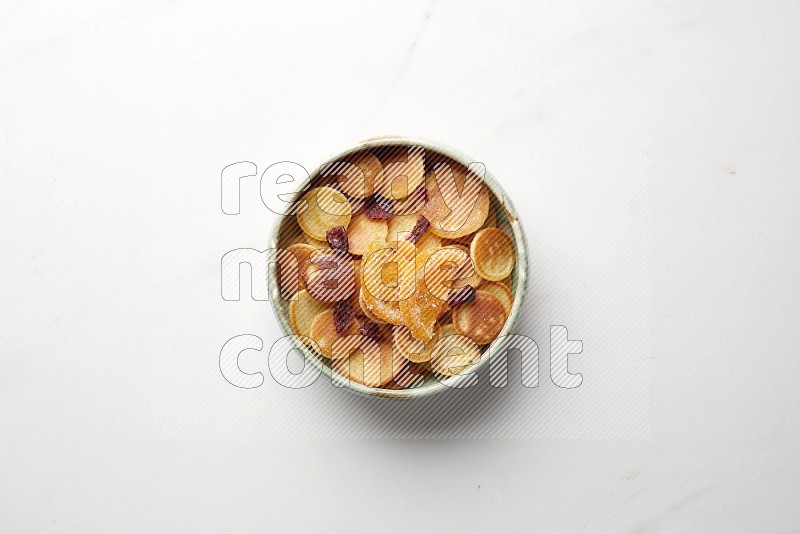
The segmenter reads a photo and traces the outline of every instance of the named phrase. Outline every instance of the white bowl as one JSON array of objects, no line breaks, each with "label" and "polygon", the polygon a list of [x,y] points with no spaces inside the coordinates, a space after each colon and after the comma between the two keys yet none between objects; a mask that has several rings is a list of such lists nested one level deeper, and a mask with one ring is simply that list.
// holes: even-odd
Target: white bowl
[{"label": "white bowl", "polygon": [[[471,372],[478,372],[488,364],[490,351],[502,342],[502,337],[512,332],[517,321],[527,287],[528,266],[527,261],[527,246],[523,228],[514,205],[498,182],[487,168],[484,178],[485,184],[495,196],[501,209],[497,213],[498,225],[507,224],[511,231],[515,247],[516,259],[511,286],[514,297],[512,310],[497,340],[483,350],[482,358],[460,375],[439,379],[431,376],[421,385],[415,388],[394,390],[369,387],[353,381],[345,389],[370,396],[399,399],[410,399],[426,397],[455,388],[470,378]],[[382,136],[368,139],[338,152],[319,165],[301,185],[291,202],[298,200],[310,184],[319,174],[321,168],[326,164],[340,160],[351,153],[383,146],[421,146],[426,150],[440,153],[465,166],[478,161],[451,147],[440,143],[417,138],[400,136]],[[288,301],[282,300],[277,283],[270,286],[270,299],[274,312],[285,335],[290,336],[294,334],[288,319]],[[316,366],[330,380],[332,372],[328,360],[298,341],[292,344],[304,353],[308,362]],[[281,228],[286,216],[278,219],[271,233],[270,248],[277,248]],[[277,280],[276,264],[269,265],[269,280]]]}]

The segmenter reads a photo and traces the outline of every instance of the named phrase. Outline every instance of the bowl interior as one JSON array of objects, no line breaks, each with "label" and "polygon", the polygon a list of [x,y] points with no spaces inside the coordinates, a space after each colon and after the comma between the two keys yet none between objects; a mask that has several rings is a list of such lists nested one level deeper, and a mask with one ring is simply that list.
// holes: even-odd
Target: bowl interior
[{"label": "bowl interior", "polygon": [[[419,386],[408,389],[390,389],[369,387],[351,380],[346,389],[371,396],[403,399],[420,398],[451,389],[473,385],[476,375],[488,362],[490,353],[498,348],[504,336],[512,332],[521,308],[527,284],[527,248],[524,233],[514,206],[501,187],[487,169],[479,164],[478,168],[484,172],[484,181],[490,193],[491,205],[497,216],[497,227],[506,230],[512,237],[515,249],[516,261],[511,277],[511,288],[514,298],[511,312],[499,337],[488,346],[484,346],[481,358],[462,374],[441,379],[431,375]],[[355,152],[393,147],[421,146],[425,149],[427,161],[433,155],[450,159],[465,166],[474,165],[475,160],[446,145],[414,138],[396,137],[381,137],[368,140],[348,148],[334,155],[321,164],[300,187],[290,202],[296,202],[305,192],[318,185],[321,181],[320,170],[325,164],[337,161]],[[287,240],[296,233],[295,216],[290,215],[279,217],[273,230],[270,242],[271,248],[285,248]],[[294,334],[288,319],[289,300],[282,298],[277,284],[271,284],[270,297],[274,311],[284,334],[290,336]],[[331,369],[329,360],[297,341],[292,344],[304,353],[308,361],[317,367],[336,385],[348,382]],[[276,264],[269,265],[270,280],[277,280]]]}]

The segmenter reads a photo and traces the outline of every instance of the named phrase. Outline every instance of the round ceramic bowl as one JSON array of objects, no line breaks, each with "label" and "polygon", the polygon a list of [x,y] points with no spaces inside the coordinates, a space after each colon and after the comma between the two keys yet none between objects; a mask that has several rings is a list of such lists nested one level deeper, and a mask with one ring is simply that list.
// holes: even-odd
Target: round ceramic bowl
[{"label": "round ceramic bowl", "polygon": [[[402,399],[422,398],[464,386],[466,381],[486,366],[489,360],[488,356],[502,342],[502,338],[513,331],[521,310],[527,286],[528,264],[527,244],[517,210],[499,183],[487,168],[484,177],[485,184],[495,197],[497,210],[497,225],[510,229],[515,247],[516,261],[511,277],[511,287],[514,299],[511,312],[498,338],[483,350],[481,358],[460,375],[438,378],[430,375],[420,386],[407,389],[389,389],[369,387],[353,381],[345,388],[357,393],[375,397]],[[477,161],[454,148],[437,142],[417,138],[400,136],[382,136],[368,139],[338,152],[319,165],[301,185],[291,200],[292,204],[299,199],[319,175],[320,171],[325,165],[339,160],[355,152],[389,146],[419,146],[428,151],[438,153],[466,166]],[[290,344],[304,353],[307,361],[319,369],[329,379],[333,379],[330,361],[296,339],[288,319],[288,301],[281,297],[278,284],[272,283],[270,289],[270,300],[275,314],[284,334],[290,337]],[[278,248],[281,229],[287,216],[278,218],[271,233],[270,246],[273,250]],[[272,262],[269,266],[269,280],[277,280],[277,266]]]}]

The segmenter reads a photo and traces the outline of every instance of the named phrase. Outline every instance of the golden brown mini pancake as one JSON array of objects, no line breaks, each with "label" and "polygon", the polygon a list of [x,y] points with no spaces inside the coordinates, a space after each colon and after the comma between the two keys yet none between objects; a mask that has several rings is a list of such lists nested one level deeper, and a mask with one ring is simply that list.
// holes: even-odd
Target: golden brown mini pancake
[{"label": "golden brown mini pancake", "polygon": [[[379,183],[382,179],[383,169],[379,159],[367,151],[362,151],[344,158],[341,162],[337,162],[328,166],[323,172],[326,176],[337,175],[339,189],[350,197],[357,198],[366,198],[374,193],[375,183]],[[357,168],[349,167],[348,163],[356,166]]]},{"label": "golden brown mini pancake", "polygon": [[470,253],[475,269],[482,278],[493,281],[501,281],[512,273],[515,262],[515,256],[514,245],[510,237],[502,230],[495,228],[486,228],[476,234],[470,246]]},{"label": "golden brown mini pancake", "polygon": [[376,185],[376,192],[385,198],[399,200],[404,199],[416,191],[424,180],[424,151],[422,147],[404,146],[402,147],[394,147],[383,150],[379,156],[383,169],[383,177]]},{"label": "golden brown mini pancake", "polygon": [[475,299],[470,302],[461,305],[453,309],[453,324],[456,331],[463,335],[467,336],[479,345],[485,345],[496,339],[503,327],[507,318],[503,304],[494,294],[477,289]]},{"label": "golden brown mini pancake", "polygon": [[395,356],[401,356],[412,362],[417,363],[425,362],[430,360],[433,349],[441,334],[441,328],[438,324],[434,324],[434,335],[428,342],[424,342],[413,337],[409,329],[405,326],[398,325],[394,326],[392,331],[394,352]]},{"label": "golden brown mini pancake", "polygon": [[291,327],[296,334],[304,336],[310,336],[311,326],[314,319],[322,312],[332,308],[331,304],[321,302],[311,297],[305,289],[298,293],[297,298],[289,302],[289,319]]},{"label": "golden brown mini pancake", "polygon": [[484,223],[488,214],[490,204],[488,191],[479,176],[468,171],[466,167],[458,164],[437,164],[435,170],[428,173],[425,180],[425,185],[428,195],[428,200],[422,212],[430,222],[430,231],[443,238],[456,239],[477,231]]},{"label": "golden brown mini pancake", "polygon": [[499,299],[504,308],[507,317],[511,316],[510,315],[513,303],[513,295],[509,287],[500,282],[487,281],[483,281],[478,288],[479,289],[493,294]]},{"label": "golden brown mini pancake", "polygon": [[314,319],[311,325],[309,337],[316,342],[323,356],[330,358],[338,358],[347,357],[346,353],[335,354],[333,350],[333,344],[338,340],[349,336],[358,334],[359,324],[355,319],[346,330],[339,335],[336,331],[334,320],[334,308],[321,311]]},{"label": "golden brown mini pancake", "polygon": [[349,253],[357,255],[363,255],[374,241],[378,241],[382,243],[386,243],[388,224],[386,220],[377,220],[369,218],[365,213],[361,212],[353,216],[347,228],[347,232],[349,247]]},{"label": "golden brown mini pancake", "polygon": [[433,371],[442,375],[450,376],[459,374],[479,359],[481,354],[480,349],[471,339],[458,333],[451,324],[442,327],[440,340],[433,349],[430,364]]},{"label": "golden brown mini pancake", "polygon": [[351,207],[346,197],[340,192],[330,187],[318,187],[307,192],[301,199],[301,207],[305,202],[305,209],[297,215],[298,224],[307,235],[316,240],[325,242],[327,231],[338,226],[348,227],[351,217]]}]

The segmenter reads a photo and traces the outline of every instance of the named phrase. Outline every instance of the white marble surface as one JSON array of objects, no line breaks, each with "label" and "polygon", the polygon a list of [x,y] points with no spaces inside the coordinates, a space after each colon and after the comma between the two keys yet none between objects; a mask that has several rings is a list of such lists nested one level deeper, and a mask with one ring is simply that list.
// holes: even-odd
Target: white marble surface
[{"label": "white marble surface", "polygon": [[[3,246],[0,322],[0,531],[397,531],[431,528],[451,533],[505,528],[559,532],[796,532],[800,527],[800,394],[797,387],[800,235],[800,5],[796,2],[495,2],[315,3],[60,2],[27,0],[0,3],[0,208]],[[325,155],[366,137],[390,132],[442,140],[484,161],[520,206],[532,250],[532,284],[521,328],[542,346],[541,385],[533,390],[513,386],[494,395],[451,397],[448,412],[429,414],[359,399],[320,383],[305,391],[286,391],[270,381],[263,354],[241,358],[244,370],[267,373],[262,388],[234,389],[218,373],[218,351],[228,337],[253,332],[271,344],[277,325],[263,302],[221,302],[218,259],[233,247],[263,248],[273,218],[260,204],[257,181],[243,181],[241,216],[224,216],[219,209],[219,171],[230,162],[250,160],[262,171],[273,162],[290,159],[311,168]],[[585,381],[577,390],[560,390],[548,380],[547,334],[550,324],[564,324],[585,347],[569,364]]]}]

